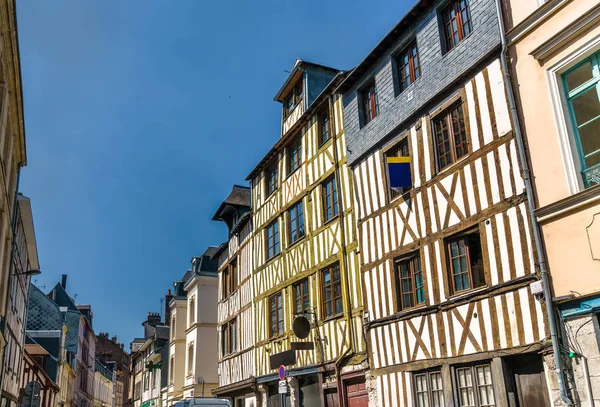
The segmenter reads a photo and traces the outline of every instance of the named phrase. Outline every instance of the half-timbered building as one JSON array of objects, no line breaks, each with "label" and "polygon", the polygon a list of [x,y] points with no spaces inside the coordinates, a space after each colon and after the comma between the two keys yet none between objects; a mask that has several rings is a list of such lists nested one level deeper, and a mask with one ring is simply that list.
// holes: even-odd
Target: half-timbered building
[{"label": "half-timbered building", "polygon": [[[332,92],[345,76],[342,72],[298,59],[275,99],[283,104],[282,131],[281,137],[248,177],[251,182],[254,262],[253,274],[255,317],[255,363],[260,406],[278,406],[280,401],[277,385],[277,371],[270,362],[300,346],[305,350],[295,350],[293,363],[287,362],[290,401],[294,406],[341,405],[338,400],[351,399],[358,401],[366,399],[365,380],[365,351],[362,332],[362,294],[355,231],[355,215],[353,207],[351,174],[346,165],[346,150],[341,98]],[[299,317],[304,317],[310,324],[307,339],[301,339],[294,334],[292,324]]]},{"label": "half-timbered building", "polygon": [[[532,397],[528,406],[548,405],[542,352],[548,345],[549,331],[542,303],[532,295],[530,285],[539,281],[523,177],[500,62],[500,38],[494,0],[424,0],[418,2],[347,77],[338,89],[342,93],[349,164],[353,170],[361,269],[367,306],[365,325],[370,366],[377,393],[370,400],[371,406],[517,406],[523,392]],[[389,166],[394,157],[410,163],[411,182],[406,185],[390,184]],[[527,374],[527,385],[520,386],[519,376]]]},{"label": "half-timbered building", "polygon": [[256,406],[255,388],[254,331],[254,318],[252,273],[253,261],[252,241],[251,192],[249,187],[235,185],[229,195],[221,204],[212,220],[225,222],[228,230],[228,240],[221,245],[212,256],[218,263],[219,286],[217,316],[218,316],[219,350],[218,387],[213,393],[219,397],[231,397],[234,401],[234,406]]}]

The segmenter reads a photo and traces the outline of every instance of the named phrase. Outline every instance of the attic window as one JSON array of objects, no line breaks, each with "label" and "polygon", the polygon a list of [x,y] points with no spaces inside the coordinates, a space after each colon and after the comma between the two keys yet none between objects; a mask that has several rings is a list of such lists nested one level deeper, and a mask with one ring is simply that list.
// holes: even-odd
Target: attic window
[{"label": "attic window", "polygon": [[301,77],[298,81],[288,95],[284,100],[283,105],[283,112],[284,118],[288,117],[302,99],[303,97],[303,80]]}]

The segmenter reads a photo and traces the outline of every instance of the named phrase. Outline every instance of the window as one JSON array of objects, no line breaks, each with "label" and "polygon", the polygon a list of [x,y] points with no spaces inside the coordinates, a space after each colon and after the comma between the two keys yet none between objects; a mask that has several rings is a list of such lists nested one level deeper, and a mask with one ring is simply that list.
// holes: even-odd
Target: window
[{"label": "window", "polygon": [[339,263],[336,263],[331,266],[322,270],[321,269],[322,285],[322,294],[323,318],[331,317],[343,313],[341,282]]},{"label": "window", "polygon": [[486,285],[480,239],[479,233],[470,233],[463,236],[447,241],[447,247],[450,275],[453,291],[455,293],[481,287]]},{"label": "window", "polygon": [[176,338],[176,318],[174,314],[171,319],[171,338],[174,339]]},{"label": "window", "polygon": [[310,309],[309,290],[309,284],[308,277],[298,282],[293,285],[294,300],[295,308],[295,314],[302,314]]},{"label": "window", "polygon": [[[410,155],[408,141],[408,137],[406,137],[397,144],[385,152],[386,162],[388,157],[409,157]],[[391,201],[402,195],[410,190],[410,188],[394,188],[388,187],[388,192],[389,200]],[[389,173],[388,175],[388,185],[389,183]],[[387,164],[386,166],[386,172],[387,170]]]},{"label": "window", "polygon": [[195,297],[191,297],[189,304],[189,325],[192,325],[195,321]]},{"label": "window", "polygon": [[405,90],[421,76],[417,45],[416,46],[416,41],[414,41],[406,47],[396,58],[397,71],[398,89],[400,93]]},{"label": "window", "polygon": [[278,167],[278,163],[276,162],[273,164],[268,168],[267,169],[266,173],[267,181],[267,196],[271,195],[278,187],[279,178]]},{"label": "window", "polygon": [[289,228],[289,243],[292,244],[296,242],[305,236],[305,229],[304,218],[303,205],[302,200],[288,210]]},{"label": "window", "polygon": [[413,376],[416,399],[416,407],[441,407],[445,405],[444,400],[442,380],[442,376],[440,371],[433,371],[431,372],[426,372],[418,373]]},{"label": "window", "polygon": [[152,379],[151,377],[152,385],[152,389],[155,389],[156,387],[156,371],[154,368],[152,371]]},{"label": "window", "polygon": [[600,130],[600,53],[592,56],[565,73],[563,79],[574,129],[576,145],[582,172],[583,181],[586,188],[600,183]]},{"label": "window", "polygon": [[169,372],[170,374],[169,378],[171,385],[174,381],[174,363],[175,359],[173,354],[170,358],[170,368]]},{"label": "window", "polygon": [[494,395],[491,368],[489,364],[463,367],[455,369],[456,379],[456,386],[458,391],[459,407],[492,407],[496,405]]},{"label": "window", "polygon": [[331,136],[330,131],[331,130],[330,125],[330,121],[328,105],[322,109],[319,114],[318,119],[318,126],[319,146],[323,145],[324,143],[328,141]]},{"label": "window", "polygon": [[292,144],[289,145],[287,149],[288,157],[288,175],[292,174],[295,171],[299,168],[302,163],[302,140],[300,135],[293,140]]},{"label": "window", "polygon": [[453,163],[465,155],[469,153],[469,143],[466,130],[462,104],[458,104],[439,115],[434,118],[434,143],[436,147],[438,170],[441,170]]},{"label": "window", "polygon": [[276,220],[269,225],[268,225],[266,229],[267,241],[267,259],[270,259],[276,255],[280,253],[279,225],[278,220]]},{"label": "window", "polygon": [[230,321],[224,324],[221,328],[221,343],[222,355],[226,356],[236,351],[237,349],[237,319],[235,318]]},{"label": "window", "polygon": [[445,43],[445,52],[449,51],[467,36],[469,35],[472,30],[471,18],[468,0],[452,0],[442,12],[441,17],[442,17]]},{"label": "window", "polygon": [[269,317],[270,325],[269,334],[271,338],[275,337],[284,333],[283,301],[281,292],[280,292],[269,297]]},{"label": "window", "polygon": [[339,205],[337,189],[337,185],[335,176],[333,176],[327,180],[323,183],[322,190],[323,200],[324,216],[325,222],[326,222],[337,216],[339,212]]},{"label": "window", "polygon": [[302,100],[303,96],[303,81],[301,78],[296,84],[289,94],[284,100],[284,118],[290,115],[295,108],[298,103]]},{"label": "window", "polygon": [[375,80],[374,80],[366,86],[361,92],[362,110],[362,124],[363,126],[367,124],[377,116],[379,112],[377,91],[376,87]]},{"label": "window", "polygon": [[422,269],[420,256],[418,254],[408,259],[397,261],[395,265],[396,277],[397,309],[399,311],[415,307],[421,304],[425,303],[425,294]]},{"label": "window", "polygon": [[237,271],[237,259],[233,259],[227,267],[223,270],[222,275],[222,282],[223,298],[225,299],[229,297],[237,288],[238,284]]},{"label": "window", "polygon": [[193,360],[194,350],[194,346],[193,342],[188,345],[188,356],[187,360],[188,366],[187,372],[188,376],[192,374],[193,370],[194,358]]}]

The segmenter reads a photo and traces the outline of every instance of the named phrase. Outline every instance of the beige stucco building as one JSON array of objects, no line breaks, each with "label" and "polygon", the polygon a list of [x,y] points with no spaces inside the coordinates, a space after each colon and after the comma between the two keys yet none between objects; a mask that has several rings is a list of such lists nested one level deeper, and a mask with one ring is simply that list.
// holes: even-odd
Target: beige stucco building
[{"label": "beige stucco building", "polygon": [[[575,405],[592,406],[590,397],[600,404],[600,365],[598,312],[600,307],[600,2],[596,0],[511,0],[504,3],[504,11],[513,83],[530,157],[533,182],[536,190],[536,216],[542,231],[553,288],[553,299],[558,309],[562,344],[566,352],[573,352],[570,358],[564,358],[565,377],[571,382],[566,395]],[[555,376],[549,374],[549,384],[556,405],[562,405],[558,393],[558,383]]]},{"label": "beige stucco building", "polygon": [[218,284],[217,269],[217,261],[211,258],[217,248],[210,246],[203,255],[192,259],[192,272],[189,278],[185,283],[184,289],[187,294],[187,314],[185,320],[185,336],[186,340],[185,353],[184,373],[183,398],[211,396],[212,390],[218,386],[217,369],[218,363],[217,348],[217,288]]}]

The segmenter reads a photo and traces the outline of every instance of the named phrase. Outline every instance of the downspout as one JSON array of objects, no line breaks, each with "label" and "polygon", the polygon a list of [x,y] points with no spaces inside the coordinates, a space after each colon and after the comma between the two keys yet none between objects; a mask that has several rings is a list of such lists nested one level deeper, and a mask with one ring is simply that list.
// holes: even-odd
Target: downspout
[{"label": "downspout", "polygon": [[512,120],[514,124],[514,129],[518,152],[522,167],[522,175],[525,186],[529,212],[532,223],[533,235],[534,244],[539,257],[539,264],[543,286],[543,291],[545,300],[549,323],[554,360],[556,367],[557,377],[561,398],[564,403],[571,406],[573,404],[567,395],[567,391],[562,367],[560,346],[557,333],[556,322],[548,271],[546,267],[546,256],[541,244],[540,229],[539,223],[533,207],[534,203],[534,196],[531,183],[529,166],[525,152],[523,137],[520,126],[511,79],[506,57],[508,48],[508,44],[505,34],[504,24],[500,0],[495,0],[498,21],[502,47],[501,54],[501,63],[510,111]]},{"label": "downspout", "polygon": [[[349,346],[336,360],[334,365],[336,374],[336,380],[338,388],[338,400],[341,395],[341,378],[339,365],[344,358],[349,354],[354,353],[354,328],[352,322],[352,305],[350,299],[350,294],[348,276],[348,269],[347,250],[345,234],[345,227],[344,223],[346,218],[344,214],[343,195],[340,188],[338,192],[338,200],[340,208],[340,229],[344,269],[346,304],[347,309],[346,318],[348,326],[348,332]],[[329,102],[330,131],[332,131],[335,172],[338,180],[342,179],[341,178],[338,151],[337,148],[337,138],[334,130],[335,126],[335,116],[334,105],[335,101],[332,94],[329,98]],[[340,405],[344,406],[343,400],[340,400]]]}]

